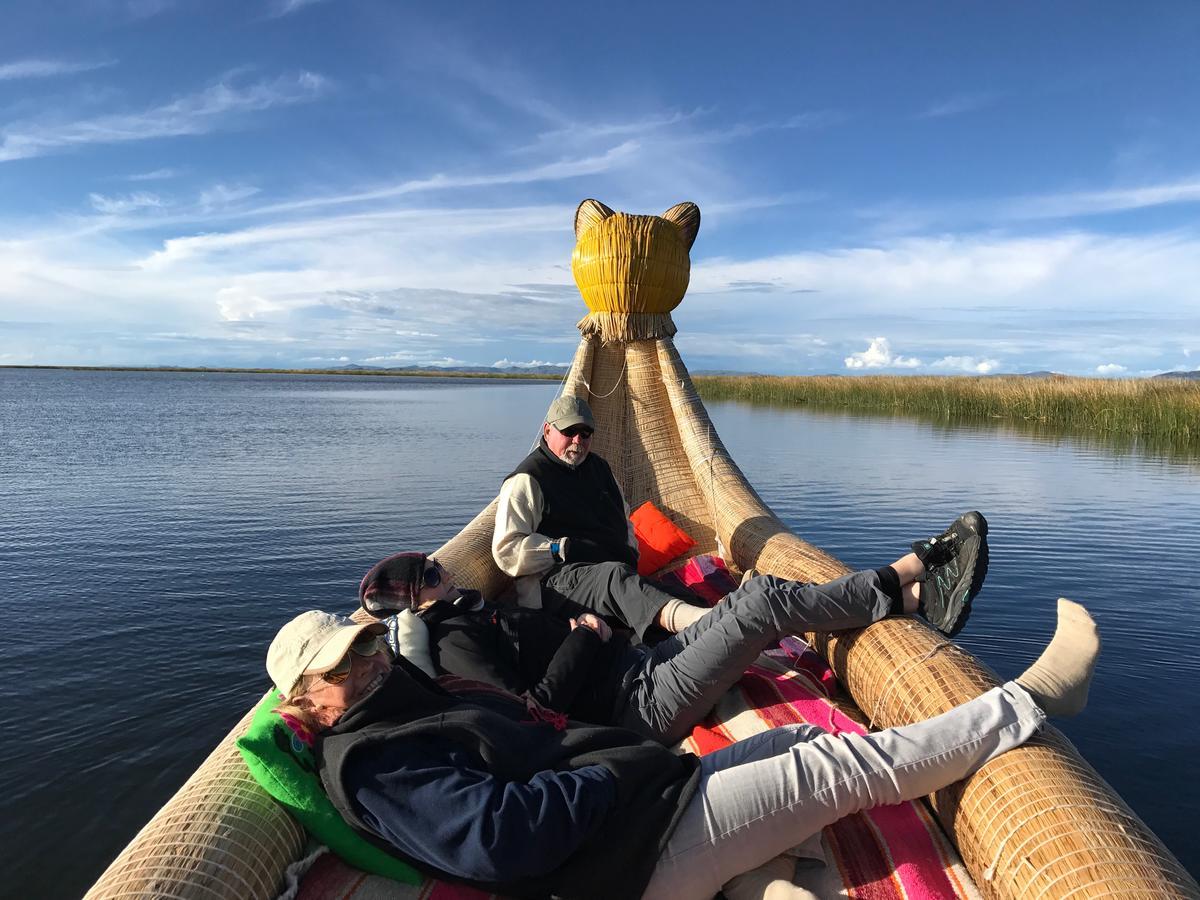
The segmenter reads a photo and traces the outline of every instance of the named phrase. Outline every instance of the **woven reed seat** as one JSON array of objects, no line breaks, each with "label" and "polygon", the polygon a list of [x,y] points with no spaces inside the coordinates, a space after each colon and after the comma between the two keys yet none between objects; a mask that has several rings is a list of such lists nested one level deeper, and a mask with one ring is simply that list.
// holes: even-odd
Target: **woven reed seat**
[{"label": "woven reed seat", "polygon": [[[691,554],[718,553],[734,567],[811,581],[827,581],[848,571],[842,563],[792,533],[762,501],[722,445],[674,345],[670,312],[686,287],[686,259],[675,252],[668,264],[685,269],[661,280],[680,295],[673,304],[651,294],[629,306],[628,295],[611,291],[612,272],[593,265],[602,289],[580,282],[593,313],[580,325],[584,335],[562,390],[589,399],[598,423],[593,449],[608,460],[632,508],[650,499],[698,542]],[[1200,897],[1200,888],[1169,851],[1059,732],[1049,727],[1033,741],[992,761],[974,776],[931,797],[932,808],[984,896],[1009,898]],[[248,716],[222,741],[199,770],[132,841],[89,892],[87,898],[269,898],[279,893],[285,867],[302,855],[304,832],[251,778],[232,743],[246,728]],[[976,659],[915,619],[893,617],[858,631],[806,638],[828,661],[864,716],[880,728],[932,717],[981,694],[999,682],[996,676]],[[463,582],[496,597],[509,585],[490,554],[495,501],[436,553]],[[672,208],[664,218],[627,216],[587,200],[577,216],[577,235],[610,224],[627,227],[631,235],[674,224],[691,247],[700,218],[691,203]],[[653,282],[639,259],[615,262],[643,284]],[[609,254],[625,245],[608,235],[592,244]],[[590,263],[576,248],[576,280]]]}]

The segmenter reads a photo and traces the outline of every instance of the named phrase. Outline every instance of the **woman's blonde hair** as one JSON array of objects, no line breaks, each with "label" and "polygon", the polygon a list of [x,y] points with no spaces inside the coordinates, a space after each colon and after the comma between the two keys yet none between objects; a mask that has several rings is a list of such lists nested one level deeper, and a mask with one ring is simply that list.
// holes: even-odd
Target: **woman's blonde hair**
[{"label": "woman's blonde hair", "polygon": [[307,674],[302,676],[293,689],[275,708],[274,712],[286,720],[290,718],[298,723],[308,731],[310,735],[315,735],[325,728],[317,717],[311,702],[307,700],[307,694],[315,685],[321,676]]}]

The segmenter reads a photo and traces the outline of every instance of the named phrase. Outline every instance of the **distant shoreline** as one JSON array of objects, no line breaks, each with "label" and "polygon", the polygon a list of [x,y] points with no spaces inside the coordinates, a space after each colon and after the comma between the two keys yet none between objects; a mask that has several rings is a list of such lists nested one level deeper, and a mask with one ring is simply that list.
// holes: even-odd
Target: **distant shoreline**
[{"label": "distant shoreline", "polygon": [[391,376],[440,378],[511,379],[543,381],[561,381],[562,374],[510,372],[474,372],[454,370],[443,371],[394,369],[320,369],[157,366],[153,367],[124,366],[43,365],[0,365],[1,369],[132,372],[159,373],[222,373],[245,374],[321,375],[386,377]]},{"label": "distant shoreline", "polygon": [[[1038,373],[1034,376],[835,376],[693,375],[696,387],[703,400],[731,400],[757,404],[857,410],[878,413],[899,413],[943,420],[1011,420],[1088,432],[1194,443],[1200,442],[1200,379],[1149,378],[1137,379],[1099,379]],[[432,378],[561,382],[564,373],[487,372],[417,369],[324,369],[46,365],[0,365],[0,369],[134,372],[151,373],[209,373]]]}]

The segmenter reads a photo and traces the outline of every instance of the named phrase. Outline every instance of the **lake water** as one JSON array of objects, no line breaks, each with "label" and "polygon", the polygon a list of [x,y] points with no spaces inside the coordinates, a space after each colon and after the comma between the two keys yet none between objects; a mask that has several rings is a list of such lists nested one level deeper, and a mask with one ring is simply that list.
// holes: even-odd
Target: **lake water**
[{"label": "lake water", "polygon": [[[78,897],[267,687],[262,658],[273,632],[293,614],[313,606],[349,612],[363,571],[398,548],[437,548],[495,495],[500,480],[529,447],[556,387],[551,384],[393,378],[0,370],[0,699],[0,843],[7,861],[4,897]],[[1193,819],[1200,810],[1200,779],[1196,779],[1199,617],[1200,458],[1114,450],[1086,440],[717,403],[709,410],[726,445],[768,503],[798,532],[856,567],[876,567],[902,554],[910,540],[939,531],[964,509],[981,508],[991,523],[992,562],[988,582],[961,642],[1007,678],[1033,660],[1053,630],[1056,596],[1085,601],[1100,624],[1106,644],[1088,712],[1062,729],[1193,873],[1200,869]]]}]

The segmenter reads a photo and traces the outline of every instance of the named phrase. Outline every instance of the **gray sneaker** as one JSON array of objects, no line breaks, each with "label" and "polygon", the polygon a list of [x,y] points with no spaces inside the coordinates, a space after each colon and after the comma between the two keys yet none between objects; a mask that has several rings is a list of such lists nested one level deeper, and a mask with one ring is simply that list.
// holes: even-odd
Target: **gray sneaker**
[{"label": "gray sneaker", "polygon": [[981,589],[987,572],[989,557],[986,518],[976,510],[961,515],[943,534],[913,544],[912,549],[924,563],[926,571],[920,594],[920,612],[931,625],[952,638],[962,630],[970,614],[972,601]]}]

